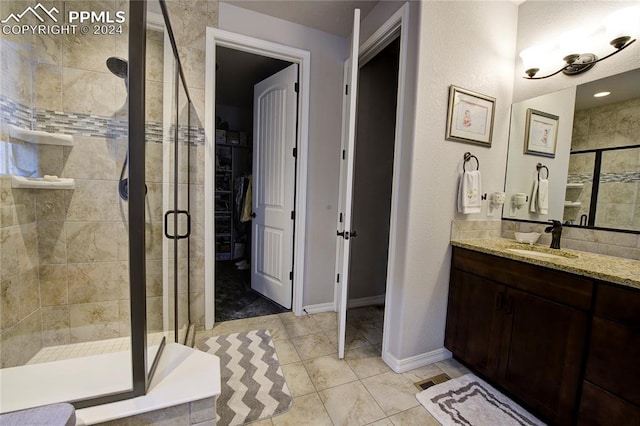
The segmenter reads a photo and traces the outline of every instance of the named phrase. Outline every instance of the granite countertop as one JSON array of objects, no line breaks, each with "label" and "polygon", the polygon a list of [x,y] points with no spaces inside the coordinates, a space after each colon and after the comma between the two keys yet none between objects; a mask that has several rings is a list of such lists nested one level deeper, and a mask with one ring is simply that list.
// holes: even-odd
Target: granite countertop
[{"label": "granite countertop", "polygon": [[[551,249],[545,246],[537,245],[532,246],[509,239],[501,238],[493,239],[452,240],[451,245],[524,262],[538,265],[579,275],[640,289],[640,261],[586,252],[565,249],[557,250]],[[535,252],[553,254],[561,258],[543,257],[514,252],[508,249],[518,249],[531,250]]]}]

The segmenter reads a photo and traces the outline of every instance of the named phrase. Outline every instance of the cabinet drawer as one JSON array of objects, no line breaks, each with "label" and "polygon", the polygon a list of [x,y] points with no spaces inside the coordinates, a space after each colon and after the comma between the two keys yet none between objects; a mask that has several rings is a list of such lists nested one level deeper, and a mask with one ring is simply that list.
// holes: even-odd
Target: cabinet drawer
[{"label": "cabinet drawer", "polygon": [[633,403],[640,405],[640,368],[638,368],[638,360],[640,360],[640,328],[634,328],[596,316],[594,316],[585,378],[603,388]]},{"label": "cabinet drawer", "polygon": [[599,283],[597,291],[595,313],[599,315],[618,321],[626,323],[632,327],[640,328],[640,291],[635,289],[620,287],[602,283]]},{"label": "cabinet drawer", "polygon": [[585,380],[584,383],[577,424],[581,426],[639,425],[640,423],[640,408],[621,399],[593,384]]},{"label": "cabinet drawer", "polygon": [[551,269],[478,252],[453,246],[452,267],[469,272],[518,289],[570,306],[586,311],[590,308],[593,292],[593,281],[590,279]]}]

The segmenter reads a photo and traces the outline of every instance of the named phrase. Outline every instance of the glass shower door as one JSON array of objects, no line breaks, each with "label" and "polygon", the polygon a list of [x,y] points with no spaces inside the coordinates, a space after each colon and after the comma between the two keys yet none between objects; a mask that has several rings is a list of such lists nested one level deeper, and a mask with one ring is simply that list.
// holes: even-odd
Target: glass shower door
[{"label": "glass shower door", "polygon": [[174,313],[175,325],[175,341],[182,344],[186,342],[190,321],[190,308],[189,304],[190,282],[189,270],[190,262],[190,242],[191,228],[189,178],[190,162],[191,130],[190,124],[191,116],[191,104],[182,79],[178,78],[179,83],[178,100],[178,126],[177,143],[175,150],[176,189],[174,193],[175,218],[174,245],[174,289],[175,295],[174,299],[175,305]]},{"label": "glass shower door", "polygon": [[[163,326],[164,334],[169,342],[185,343],[189,324],[189,239],[191,231],[191,220],[189,210],[189,165],[190,131],[189,125],[190,113],[190,103],[180,75],[180,66],[173,56],[169,56],[170,66],[165,65],[165,77],[164,98],[171,102],[165,102],[164,111],[163,177],[163,277]],[[167,52],[168,41],[165,36],[165,52]]]}]

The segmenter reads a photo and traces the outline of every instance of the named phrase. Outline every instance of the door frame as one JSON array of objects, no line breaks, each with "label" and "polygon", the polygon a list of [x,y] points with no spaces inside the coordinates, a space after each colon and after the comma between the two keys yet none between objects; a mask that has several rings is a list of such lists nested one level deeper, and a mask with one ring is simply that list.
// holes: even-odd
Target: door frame
[{"label": "door frame", "polygon": [[205,280],[204,284],[205,296],[205,329],[213,328],[214,320],[215,294],[215,225],[214,220],[215,156],[215,60],[216,47],[220,46],[299,64],[299,90],[297,139],[295,213],[294,236],[293,289],[292,310],[296,316],[303,315],[303,293],[306,259],[306,218],[308,163],[309,105],[310,95],[310,52],[303,50],[207,26],[206,33],[205,93],[205,132],[204,161],[205,165],[204,182],[204,232]]},{"label": "door frame", "polygon": [[[395,292],[394,279],[396,272],[396,255],[398,244],[398,229],[400,225],[398,221],[398,212],[400,208],[400,195],[402,190],[399,178],[404,141],[405,92],[407,76],[408,47],[409,37],[409,4],[405,3],[360,46],[359,53],[359,67],[363,66],[374,57],[399,35],[400,43],[397,98],[394,146],[394,157],[392,183],[392,195],[390,215],[389,237],[385,301],[385,311],[383,327],[382,358],[388,365],[395,365],[396,361],[389,351],[391,324],[389,318],[394,316],[397,308],[394,304],[394,296]],[[334,295],[334,308],[337,312],[339,284],[335,282]],[[341,181],[340,194],[343,190]]]}]

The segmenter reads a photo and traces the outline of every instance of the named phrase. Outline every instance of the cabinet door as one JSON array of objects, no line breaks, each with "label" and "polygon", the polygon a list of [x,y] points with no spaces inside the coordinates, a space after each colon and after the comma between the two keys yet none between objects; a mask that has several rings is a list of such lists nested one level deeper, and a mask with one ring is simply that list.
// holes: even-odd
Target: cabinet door
[{"label": "cabinet door", "polygon": [[498,382],[505,388],[517,395],[524,402],[554,424],[571,424],[573,419],[587,327],[587,313],[516,290],[508,289],[507,294],[506,312],[507,318],[503,332],[501,361]]},{"label": "cabinet door", "polygon": [[640,405],[640,390],[638,386],[640,382],[640,369],[637,364],[640,359],[640,328],[630,326],[602,318],[598,316],[594,316],[592,324],[591,340],[585,378],[597,385],[618,396],[622,397],[635,404]]},{"label": "cabinet door", "polygon": [[640,424],[640,407],[626,401],[587,381],[584,382],[580,409],[577,424],[580,426],[598,426],[621,425],[636,425]]},{"label": "cabinet door", "polygon": [[493,282],[462,271],[452,270],[445,342],[446,347],[453,352],[454,356],[462,361],[470,367],[488,378],[495,377],[499,341],[501,321],[498,311],[504,292],[504,287]]}]

